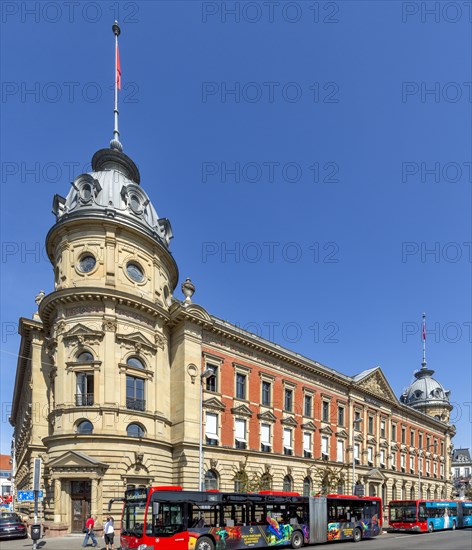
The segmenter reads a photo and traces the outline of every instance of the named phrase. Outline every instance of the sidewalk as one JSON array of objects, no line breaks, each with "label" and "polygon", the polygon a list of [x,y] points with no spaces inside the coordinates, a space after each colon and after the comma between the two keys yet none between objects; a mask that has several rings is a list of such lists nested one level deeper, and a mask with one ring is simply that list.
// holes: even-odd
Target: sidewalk
[{"label": "sidewalk", "polygon": [[[82,550],[82,544],[84,535],[80,534],[75,534],[62,537],[47,537],[39,540],[37,544],[38,550]],[[27,550],[32,548],[33,542],[29,537],[28,539],[0,540],[0,550]],[[97,538],[98,545],[95,550],[105,550],[105,544],[102,538]],[[119,536],[117,541],[115,536],[115,548],[119,548]],[[91,542],[86,548],[92,549]]]}]

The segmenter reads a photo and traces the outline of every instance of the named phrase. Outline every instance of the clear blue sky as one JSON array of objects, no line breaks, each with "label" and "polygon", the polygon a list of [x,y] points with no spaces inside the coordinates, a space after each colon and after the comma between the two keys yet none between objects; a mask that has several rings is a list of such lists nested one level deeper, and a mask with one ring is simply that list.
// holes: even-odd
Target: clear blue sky
[{"label": "clear blue sky", "polygon": [[35,312],[34,298],[40,289],[53,291],[53,271],[43,251],[45,235],[54,221],[51,206],[54,193],[64,194],[97,149],[108,146],[112,131],[114,42],[111,27],[118,6],[122,31],[120,49],[123,78],[119,120],[125,152],[139,165],[143,184],[160,216],[170,218],[175,236],[171,247],[180,268],[181,281],[190,276],[197,288],[194,300],[217,316],[247,328],[350,376],[379,364],[398,396],[421,363],[420,321],[423,310],[428,314],[427,360],[439,380],[451,391],[457,428],[456,447],[471,445],[471,64],[471,18],[463,2],[430,15],[434,2],[369,1],[244,3],[227,2],[83,2],[72,11],[71,3],[3,2],[2,11],[1,241],[2,373],[1,452],[8,452],[11,431],[7,423],[18,350],[17,319]]}]

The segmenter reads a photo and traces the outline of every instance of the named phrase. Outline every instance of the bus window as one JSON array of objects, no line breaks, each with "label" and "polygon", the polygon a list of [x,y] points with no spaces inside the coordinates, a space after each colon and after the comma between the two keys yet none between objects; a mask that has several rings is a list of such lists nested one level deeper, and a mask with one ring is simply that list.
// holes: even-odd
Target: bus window
[{"label": "bus window", "polygon": [[188,523],[189,527],[197,528],[210,527],[219,527],[220,522],[219,517],[219,507],[212,505],[202,505],[192,504],[194,505],[189,507],[189,518]]},{"label": "bus window", "polygon": [[247,506],[246,504],[238,503],[233,504],[228,504],[223,506],[223,517],[222,521],[224,526],[243,526],[248,525],[250,521]]},{"label": "bus window", "polygon": [[153,502],[153,509],[152,523],[153,529],[153,536],[172,536],[175,534],[184,530],[183,517],[183,505],[180,503]]}]

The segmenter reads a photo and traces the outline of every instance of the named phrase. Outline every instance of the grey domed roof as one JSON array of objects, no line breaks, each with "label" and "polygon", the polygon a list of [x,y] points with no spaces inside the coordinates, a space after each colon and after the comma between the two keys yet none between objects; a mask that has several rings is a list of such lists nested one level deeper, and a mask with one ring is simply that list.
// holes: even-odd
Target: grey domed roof
[{"label": "grey domed roof", "polygon": [[66,198],[56,195],[54,199],[53,210],[56,216],[56,224],[76,218],[109,218],[135,228],[147,234],[168,248],[169,242],[173,235],[170,223],[167,219],[160,219],[148,196],[140,186],[140,174],[135,164],[127,155],[114,149],[103,149],[96,152],[92,160],[92,172],[80,175],[72,182],[72,186]]},{"label": "grey domed roof", "polygon": [[400,398],[401,402],[415,408],[431,405],[450,405],[449,401],[450,391],[445,389],[438,381],[432,378],[433,370],[427,369],[425,363],[422,368],[415,373],[416,380],[404,391]]}]

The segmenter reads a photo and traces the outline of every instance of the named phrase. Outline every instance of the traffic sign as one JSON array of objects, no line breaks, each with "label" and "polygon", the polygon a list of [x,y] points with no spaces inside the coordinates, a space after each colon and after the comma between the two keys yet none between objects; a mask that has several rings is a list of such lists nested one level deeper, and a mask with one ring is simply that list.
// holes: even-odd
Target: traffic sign
[{"label": "traffic sign", "polygon": [[[34,491],[18,491],[17,495],[17,499],[19,502],[22,501],[29,501],[33,502],[34,500]],[[40,500],[43,499],[43,491],[41,490],[39,491],[38,492],[38,497]]]}]

